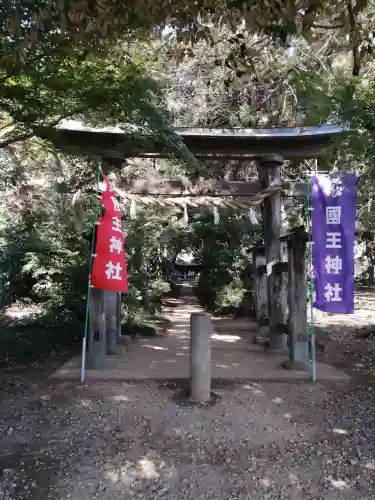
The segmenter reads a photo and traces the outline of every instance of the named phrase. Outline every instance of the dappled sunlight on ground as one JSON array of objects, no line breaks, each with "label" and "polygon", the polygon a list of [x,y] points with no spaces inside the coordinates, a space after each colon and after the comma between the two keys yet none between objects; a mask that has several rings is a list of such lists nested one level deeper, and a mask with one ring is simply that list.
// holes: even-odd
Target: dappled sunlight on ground
[{"label": "dappled sunlight on ground", "polygon": [[[331,392],[319,386],[280,384],[244,383],[217,389],[220,399],[217,404],[207,408],[180,406],[173,401],[173,395],[180,390],[153,384],[97,383],[92,385],[54,385],[52,390],[34,388],[29,394],[20,386],[20,392],[0,401],[0,409],[6,428],[0,428],[1,465],[17,487],[12,494],[18,500],[29,499],[114,500],[135,499],[236,500],[321,500],[366,500],[372,498],[375,484],[375,440],[368,434],[374,430],[373,401],[363,400],[368,403],[367,416],[373,418],[359,431],[356,418],[363,418],[364,412],[346,406],[345,398],[350,396],[350,391],[340,390],[340,400],[332,399]],[[348,419],[345,433],[334,431],[344,428],[337,425],[344,407],[351,410],[352,420]],[[25,496],[24,484],[30,484],[29,496]],[[35,400],[43,401],[43,407],[35,406]]]},{"label": "dappled sunlight on ground", "polygon": [[90,408],[91,406],[91,400],[87,399],[83,399],[80,401],[80,405],[83,407]]},{"label": "dappled sunlight on ground", "polygon": [[117,395],[113,396],[113,401],[117,403],[121,403],[130,401],[128,396],[124,395]]},{"label": "dappled sunlight on ground", "polygon": [[146,344],[142,344],[142,346],[150,349],[162,351],[168,351],[168,348],[160,346]]},{"label": "dappled sunlight on ground", "polygon": [[214,334],[211,335],[211,339],[214,340],[216,340],[224,342],[235,342],[242,339],[241,338],[241,337],[233,335],[223,335],[214,333]]},{"label": "dappled sunlight on ground", "polygon": [[147,479],[157,478],[159,476],[156,470],[156,467],[153,461],[145,457],[138,461],[138,469],[139,467],[141,477],[145,477]]},{"label": "dappled sunlight on ground", "polygon": [[[256,326],[249,320],[213,317],[212,354],[213,388],[217,397],[216,403],[204,408],[175,402],[187,385],[176,380],[189,378],[189,314],[200,309],[196,302],[188,296],[188,304],[170,311],[171,327],[163,336],[141,339],[127,347],[125,354],[110,356],[102,370],[120,381],[88,380],[86,384],[46,380],[25,384],[11,378],[2,388],[0,403],[0,500],[4,488],[10,500],[138,500],[369,500],[375,497],[375,392],[372,384],[358,385],[344,383],[339,386],[292,382],[281,383],[280,357],[266,353],[251,342]],[[375,303],[375,295],[365,292],[357,301],[363,300],[366,308],[348,320],[353,321],[360,316],[369,318]],[[333,338],[347,338],[343,321],[339,330],[334,331]],[[273,375],[273,381],[263,382],[261,375],[265,371]],[[361,358],[355,362],[360,369],[367,362]],[[132,382],[120,382],[124,372]],[[253,383],[249,374],[259,375]],[[318,364],[318,373],[325,368]]]},{"label": "dappled sunlight on ground", "polygon": [[347,432],[345,429],[338,428],[334,428],[333,431],[334,434],[344,435],[348,433]]},{"label": "dappled sunlight on ground", "polygon": [[332,477],[328,477],[328,479],[331,484],[335,489],[342,490],[349,488],[349,485],[345,480],[341,479],[333,479]]},{"label": "dappled sunlight on ground", "polygon": [[248,385],[250,384],[246,384],[242,386],[244,387],[242,388],[246,389],[251,390],[254,395],[264,396],[264,392],[260,389],[258,384],[254,384]]}]

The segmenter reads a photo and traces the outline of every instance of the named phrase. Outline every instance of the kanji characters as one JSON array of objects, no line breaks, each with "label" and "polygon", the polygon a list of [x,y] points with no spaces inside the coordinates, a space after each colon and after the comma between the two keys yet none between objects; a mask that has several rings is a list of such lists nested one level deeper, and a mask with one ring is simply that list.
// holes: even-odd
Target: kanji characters
[{"label": "kanji characters", "polygon": [[112,217],[112,230],[118,232],[122,233],[122,223],[120,218],[116,217]]},{"label": "kanji characters", "polygon": [[340,224],[341,222],[341,207],[339,206],[327,206],[326,209],[326,223],[329,224]]},{"label": "kanji characters", "polygon": [[326,235],[326,249],[341,249],[341,233],[339,232],[327,232]]},{"label": "kanji characters", "polygon": [[334,256],[327,255],[325,258],[325,267],[327,274],[332,274],[339,275],[342,270],[342,259],[337,255],[333,257]]},{"label": "kanji characters", "polygon": [[104,209],[104,214],[99,221],[97,234],[96,253],[93,265],[91,276],[92,283],[95,288],[120,292],[128,292],[126,261],[124,245],[124,237],[119,206],[114,194],[111,190],[110,185],[103,174],[107,189],[103,192],[101,199]]},{"label": "kanji characters", "polygon": [[314,306],[322,311],[339,314],[348,314],[354,312],[354,250],[355,232],[357,175],[355,173],[336,172],[326,175],[314,175],[311,180],[312,236],[312,263],[314,270],[314,287],[316,295],[314,302]]},{"label": "kanji characters", "polygon": [[342,289],[339,283],[335,283],[332,285],[331,283],[327,283],[324,288],[324,295],[327,302],[340,302],[342,301],[342,297],[340,295],[343,290]]},{"label": "kanji characters", "polygon": [[110,239],[110,246],[109,248],[111,253],[117,252],[117,254],[120,254],[122,250],[122,245],[123,247],[122,240],[119,238],[114,237],[116,236],[112,236]]},{"label": "kanji characters", "polygon": [[120,274],[122,270],[120,263],[113,264],[113,263],[114,262],[110,261],[106,264],[106,269],[105,273],[107,277],[107,279],[121,280],[122,278]]}]

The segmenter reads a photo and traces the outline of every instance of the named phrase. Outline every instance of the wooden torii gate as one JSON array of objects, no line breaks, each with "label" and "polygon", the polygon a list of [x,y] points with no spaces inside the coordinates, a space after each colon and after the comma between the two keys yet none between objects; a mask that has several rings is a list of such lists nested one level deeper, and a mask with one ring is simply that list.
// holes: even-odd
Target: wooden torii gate
[{"label": "wooden torii gate", "polygon": [[[285,365],[290,368],[300,368],[308,364],[307,298],[305,265],[307,236],[303,229],[298,228],[287,235],[281,236],[282,223],[281,218],[283,197],[306,198],[306,185],[302,183],[286,183],[281,180],[281,168],[285,160],[294,159],[319,158],[335,147],[346,131],[336,125],[323,125],[318,127],[271,129],[175,129],[185,144],[198,158],[226,160],[233,159],[249,159],[258,161],[258,179],[253,182],[204,180],[200,179],[138,180],[117,193],[121,196],[139,198],[162,197],[164,206],[173,205],[173,198],[179,197],[180,203],[187,203],[191,200],[205,200],[204,204],[216,204],[215,199],[220,199],[222,206],[234,207],[233,197],[246,198],[246,207],[262,205],[263,215],[264,244],[253,249],[254,284],[256,300],[256,316],[260,325],[268,324],[270,336],[270,347],[274,349],[285,348],[289,343],[289,360]],[[131,145],[120,128],[102,129],[84,127],[78,122],[70,122],[59,128],[46,128],[38,130],[40,136],[53,142],[56,148],[71,154],[88,154],[100,157],[108,164],[117,166],[127,159],[133,157],[151,158],[164,156],[163,145],[155,141],[144,151]],[[113,350],[119,325],[118,304],[106,294],[93,295],[90,324],[91,338],[89,349],[92,366],[100,364],[106,352]],[[110,317],[109,326],[110,332],[105,333],[105,316]],[[286,272],[288,276],[288,291],[282,276]],[[117,324],[113,319],[117,314]]]}]

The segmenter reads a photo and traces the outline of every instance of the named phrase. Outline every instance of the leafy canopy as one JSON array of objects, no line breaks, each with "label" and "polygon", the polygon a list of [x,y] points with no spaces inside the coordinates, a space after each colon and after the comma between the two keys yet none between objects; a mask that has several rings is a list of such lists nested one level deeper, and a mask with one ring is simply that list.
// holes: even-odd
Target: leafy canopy
[{"label": "leafy canopy", "polygon": [[347,48],[358,50],[372,35],[374,18],[373,13],[366,0],[338,0],[331,2],[320,0],[289,0],[285,3],[278,0],[250,0],[246,2],[235,0],[137,0],[3,0],[0,6],[0,43],[1,65],[12,67],[22,66],[31,55],[44,47],[55,50],[73,42],[90,49],[103,50],[105,43],[110,40],[118,40],[131,33],[149,33],[169,25],[176,30],[181,41],[195,41],[201,38],[212,40],[209,26],[226,24],[234,28],[240,24],[251,32],[261,33],[285,42],[290,35],[301,34],[313,40],[319,30],[334,30],[339,34],[348,33]]}]

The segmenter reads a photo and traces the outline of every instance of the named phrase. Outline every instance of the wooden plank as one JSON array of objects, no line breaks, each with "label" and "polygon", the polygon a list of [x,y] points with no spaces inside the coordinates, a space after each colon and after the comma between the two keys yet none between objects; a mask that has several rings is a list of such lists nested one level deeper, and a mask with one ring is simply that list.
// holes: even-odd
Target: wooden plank
[{"label": "wooden plank", "polygon": [[[287,336],[279,333],[276,326],[278,323],[282,323],[286,314],[281,310],[282,302],[280,295],[282,292],[282,281],[277,273],[274,264],[281,261],[280,239],[281,225],[281,194],[278,192],[273,195],[265,199],[263,203],[263,219],[265,250],[267,265],[267,289],[268,315],[270,334],[270,347],[276,349],[287,347]],[[263,189],[280,183],[280,168],[284,161],[279,155],[268,155],[260,161],[258,171]]]},{"label": "wooden plank", "polygon": [[275,297],[277,309],[279,317],[279,321],[282,323],[288,323],[288,272],[284,272],[289,270],[288,258],[287,243],[279,241],[280,262],[276,264],[274,270],[275,274],[278,293]]},{"label": "wooden plank", "polygon": [[[263,251],[259,252],[255,249],[253,249],[252,254],[253,277],[254,283],[255,313],[257,322],[261,325],[267,324],[268,320],[267,290],[266,265],[266,259]],[[260,269],[264,269],[264,271],[260,273]]]},{"label": "wooden plank", "polygon": [[88,349],[87,368],[89,369],[100,368],[101,364],[103,363],[106,352],[106,321],[104,303],[104,294],[103,290],[92,288],[90,290],[89,321],[89,342]]},{"label": "wooden plank", "polygon": [[306,242],[296,235],[288,240],[288,248],[289,272],[288,276],[289,282],[288,298],[289,312],[288,322],[289,330],[289,368],[300,369],[307,365],[309,360],[308,351],[307,301],[306,266]]},{"label": "wooden plank", "polygon": [[[247,182],[243,181],[233,181],[202,179],[195,181],[182,176],[174,179],[165,179],[161,180],[149,179],[140,179],[121,187],[123,190],[129,193],[141,196],[200,196],[226,197],[231,196],[248,197],[257,195],[262,189],[262,183],[258,180],[251,181]],[[305,183],[279,183],[282,187],[282,195],[289,197],[295,197],[302,198],[306,197],[306,187]]]}]

